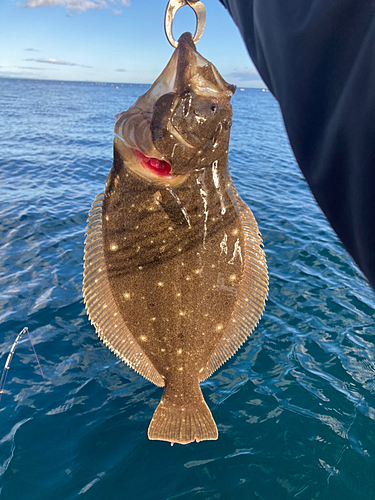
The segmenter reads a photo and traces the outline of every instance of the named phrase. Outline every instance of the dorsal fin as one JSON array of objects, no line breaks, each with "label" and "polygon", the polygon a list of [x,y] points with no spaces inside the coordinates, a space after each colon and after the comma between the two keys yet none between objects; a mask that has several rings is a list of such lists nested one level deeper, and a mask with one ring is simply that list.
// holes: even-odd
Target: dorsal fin
[{"label": "dorsal fin", "polygon": [[256,327],[262,315],[268,293],[268,275],[266,261],[261,236],[255,219],[251,211],[242,200],[234,188],[244,235],[243,260],[244,264],[243,273],[234,309],[224,331],[223,335],[208,361],[206,366],[200,377],[200,381],[205,380],[237,351]]},{"label": "dorsal fin", "polygon": [[98,335],[105,345],[128,365],[141,375],[158,386],[164,386],[164,380],[155,368],[127,327],[121,315],[113,296],[109,283],[104,255],[102,227],[102,207],[104,194],[99,194],[92,205],[87,224],[87,236],[85,241],[83,293],[88,316]]}]

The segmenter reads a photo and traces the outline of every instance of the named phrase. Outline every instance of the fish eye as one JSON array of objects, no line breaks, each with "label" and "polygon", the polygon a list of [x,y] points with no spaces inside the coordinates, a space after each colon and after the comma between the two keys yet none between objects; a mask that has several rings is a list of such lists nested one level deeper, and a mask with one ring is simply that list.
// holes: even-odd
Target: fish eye
[{"label": "fish eye", "polygon": [[211,106],[211,110],[214,114],[216,111],[217,107],[214,105]]}]

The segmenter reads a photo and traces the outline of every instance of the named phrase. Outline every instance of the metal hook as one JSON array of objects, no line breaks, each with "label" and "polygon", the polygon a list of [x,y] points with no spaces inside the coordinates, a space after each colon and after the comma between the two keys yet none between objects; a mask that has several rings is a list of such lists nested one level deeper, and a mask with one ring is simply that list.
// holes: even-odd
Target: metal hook
[{"label": "metal hook", "polygon": [[188,5],[194,10],[196,17],[197,22],[196,29],[193,39],[194,43],[197,44],[201,37],[203,33],[205,25],[206,17],[206,10],[204,5],[201,1],[197,0],[169,0],[166,10],[165,15],[165,32],[168,40],[173,47],[177,49],[178,43],[173,37],[172,30],[173,19],[176,13],[182,6]]}]

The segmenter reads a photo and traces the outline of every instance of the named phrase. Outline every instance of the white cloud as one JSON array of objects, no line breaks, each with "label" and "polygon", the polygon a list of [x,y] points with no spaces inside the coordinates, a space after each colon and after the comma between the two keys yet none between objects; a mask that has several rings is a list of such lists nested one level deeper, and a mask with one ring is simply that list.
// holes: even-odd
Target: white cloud
[{"label": "white cloud", "polygon": [[[21,66],[17,66],[17,69],[35,70],[39,70],[37,71],[43,70],[47,70],[47,68],[34,67],[28,66],[27,67]],[[56,68],[51,68],[54,69]]]},{"label": "white cloud", "polygon": [[40,63],[44,63],[58,65],[71,66],[75,66],[87,68],[91,68],[91,66],[88,66],[59,60],[55,58],[49,58],[45,59],[41,58],[27,58],[29,59],[24,59],[24,61],[31,61]]},{"label": "white cloud", "polygon": [[[116,5],[120,5],[128,7],[130,6],[130,0],[27,0],[20,5],[23,7],[31,8],[50,7],[54,7],[59,6],[65,8],[69,11],[83,12],[89,9],[97,10],[102,9],[107,9],[112,7]],[[114,13],[119,13],[119,11],[115,9]]]}]

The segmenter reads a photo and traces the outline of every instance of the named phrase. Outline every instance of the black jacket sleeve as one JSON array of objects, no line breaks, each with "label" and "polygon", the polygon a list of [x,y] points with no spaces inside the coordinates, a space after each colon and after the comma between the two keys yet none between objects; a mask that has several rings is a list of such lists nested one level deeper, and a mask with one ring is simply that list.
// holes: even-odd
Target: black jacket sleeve
[{"label": "black jacket sleeve", "polygon": [[336,233],[361,270],[375,289],[375,0],[220,0],[229,11],[240,31],[253,61],[266,84],[279,102],[290,142],[298,163],[316,199]]}]

